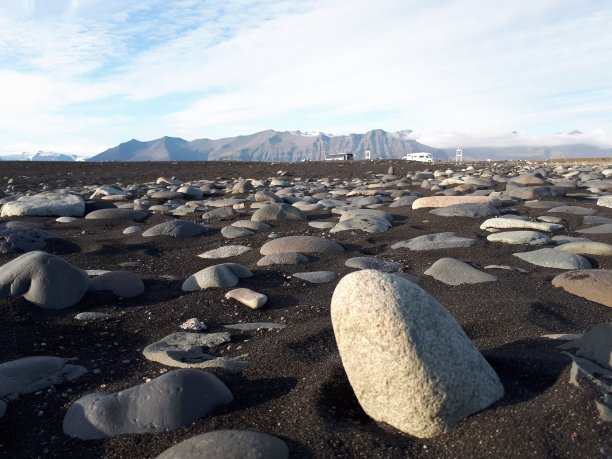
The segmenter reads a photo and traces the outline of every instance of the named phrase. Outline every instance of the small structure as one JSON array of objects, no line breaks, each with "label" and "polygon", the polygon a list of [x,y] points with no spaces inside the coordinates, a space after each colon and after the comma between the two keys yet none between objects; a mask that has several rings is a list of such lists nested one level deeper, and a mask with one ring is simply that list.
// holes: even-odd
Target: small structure
[{"label": "small structure", "polygon": [[365,158],[366,160],[370,160],[371,158],[371,152],[370,150],[366,150],[364,153]]},{"label": "small structure", "polygon": [[456,151],[456,160],[455,158],[456,163],[462,163],[463,161],[463,152],[461,147],[458,147]]},{"label": "small structure", "polygon": [[342,160],[353,160],[355,156],[351,153],[335,153],[333,154],[329,154],[325,156],[325,161]]}]

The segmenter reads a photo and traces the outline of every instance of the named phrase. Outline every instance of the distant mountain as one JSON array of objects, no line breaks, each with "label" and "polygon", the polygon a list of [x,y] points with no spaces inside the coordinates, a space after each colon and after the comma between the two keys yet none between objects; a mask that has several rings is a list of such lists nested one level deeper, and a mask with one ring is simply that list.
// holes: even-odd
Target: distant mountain
[{"label": "distant mountain", "polygon": [[448,159],[446,151],[421,144],[407,135],[412,131],[403,131],[391,133],[378,129],[362,134],[355,134],[336,136],[316,132],[284,131],[267,130],[250,135],[218,139],[201,139],[187,141],[180,138],[166,137],[155,140],[142,142],[134,139],[107,150],[88,159],[88,161],[196,161],[219,160],[258,161],[295,161],[323,159],[325,154],[342,152],[353,153],[356,159],[363,159],[366,151],[370,150],[372,158],[399,158],[407,153],[418,152],[428,152],[433,154],[435,158],[443,160]]},{"label": "distant mountain", "polygon": [[498,160],[537,160],[560,159],[595,158],[599,158],[612,157],[612,149],[603,149],[592,145],[582,144],[575,145],[543,146],[522,146],[500,147],[475,147],[463,148],[464,159],[469,160],[483,160],[487,159]]},{"label": "distant mountain", "polygon": [[9,154],[3,154],[0,158],[0,160],[11,161],[76,161],[78,157],[75,155],[71,155],[67,154],[50,152],[39,151],[35,154],[26,152]]}]

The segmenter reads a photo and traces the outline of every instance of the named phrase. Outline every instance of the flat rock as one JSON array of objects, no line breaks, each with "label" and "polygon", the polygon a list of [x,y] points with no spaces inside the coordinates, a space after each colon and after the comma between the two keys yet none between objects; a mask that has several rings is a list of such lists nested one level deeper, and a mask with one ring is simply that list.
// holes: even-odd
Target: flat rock
[{"label": "flat rock", "polygon": [[580,242],[570,242],[556,247],[556,250],[560,250],[566,252],[584,255],[589,255],[612,256],[612,244],[591,241],[585,242],[578,241]]},{"label": "flat rock", "polygon": [[534,200],[532,201],[525,201],[523,204],[527,207],[537,209],[549,209],[562,206],[564,204],[558,201],[546,201]]},{"label": "flat rock", "polygon": [[588,269],[592,267],[590,262],[585,258],[579,255],[573,254],[550,248],[544,248],[537,250],[528,252],[514,253],[513,255],[527,262],[537,266],[560,269],[568,269],[572,270],[581,269]]},{"label": "flat rock", "polygon": [[11,296],[22,296],[30,302],[45,309],[62,309],[76,304],[85,294],[89,285],[89,278],[86,272],[70,264],[58,256],[39,251],[33,251],[20,256],[0,267],[0,298],[5,298]]},{"label": "flat rock", "polygon": [[220,430],[201,434],[183,441],[161,453],[156,459],[247,459],[251,458],[272,459],[287,459],[289,455],[289,450],[285,442],[273,436],[259,432],[242,430]]},{"label": "flat rock", "polygon": [[292,265],[302,263],[306,263],[310,260],[304,255],[299,253],[287,252],[281,253],[276,253],[269,255],[263,257],[257,261],[257,266],[284,265]]},{"label": "flat rock", "polygon": [[536,222],[525,220],[510,218],[492,218],[486,220],[480,225],[480,229],[486,230],[495,229],[529,229],[537,231],[554,232],[565,229],[565,227],[561,225],[552,223]]},{"label": "flat rock", "polygon": [[231,330],[248,331],[252,330],[269,329],[282,329],[286,328],[286,324],[281,324],[269,322],[250,322],[252,323],[247,323],[229,324],[223,325],[223,327]]},{"label": "flat rock", "polygon": [[358,269],[373,269],[385,272],[396,272],[401,271],[404,267],[403,263],[385,261],[374,257],[354,257],[346,260],[345,266]]},{"label": "flat rock", "polygon": [[330,230],[330,233],[335,233],[345,231],[351,231],[358,230],[370,233],[379,233],[386,232],[392,225],[386,219],[369,215],[357,215],[352,218],[341,221]]},{"label": "flat rock", "polygon": [[144,221],[148,217],[148,212],[144,211],[125,208],[107,208],[105,209],[101,209],[95,210],[85,215],[85,219],[117,220],[130,220],[138,222]]},{"label": "flat rock", "polygon": [[458,237],[453,232],[445,232],[443,233],[437,233],[419,236],[406,241],[402,241],[392,245],[391,249],[408,248],[413,251],[434,250],[453,248],[463,248],[472,246],[476,243],[476,239]]},{"label": "flat rock", "polygon": [[583,224],[588,225],[595,225],[608,223],[612,223],[612,218],[605,217],[599,216],[584,216],[583,220]]},{"label": "flat rock", "polygon": [[22,196],[16,200],[5,203],[1,208],[0,217],[21,216],[55,216],[53,217],[67,216],[82,217],[85,210],[85,203],[81,197],[73,194],[55,193],[46,192],[30,196]]},{"label": "flat rock", "polygon": [[572,349],[576,350],[576,355],[591,360],[604,368],[610,370],[612,369],[612,323],[600,323],[591,328],[581,336],[571,341],[558,346],[559,349]]},{"label": "flat rock", "polygon": [[598,206],[612,208],[612,195],[609,195],[598,198],[596,205],[597,204]]},{"label": "flat rock", "polygon": [[256,233],[248,229],[234,226],[224,226],[220,231],[222,236],[228,239],[232,239],[248,237],[252,236]]},{"label": "flat rock", "polygon": [[210,288],[222,288],[235,286],[241,278],[247,278],[252,276],[252,272],[242,265],[235,263],[225,263],[208,267],[188,277],[183,283],[181,289],[184,291],[195,291]]},{"label": "flat rock", "polygon": [[597,211],[596,209],[592,209],[578,206],[559,206],[561,207],[556,207],[548,210],[549,213],[565,213],[575,215],[594,215]]},{"label": "flat rock", "polygon": [[220,207],[213,210],[206,212],[202,215],[202,219],[206,221],[213,221],[230,219],[236,215],[236,213],[232,207]]},{"label": "flat rock", "polygon": [[490,204],[456,204],[448,206],[437,208],[428,212],[439,216],[450,217],[486,218],[487,217],[499,216],[500,214],[496,207]]},{"label": "flat rock", "polygon": [[333,222],[312,221],[311,221],[309,223],[308,221],[308,226],[319,229],[328,229],[334,227],[336,224]]},{"label": "flat rock", "polygon": [[84,440],[101,439],[111,436],[132,433],[147,433],[171,431],[186,426],[207,415],[219,405],[228,404],[233,400],[233,396],[225,384],[212,374],[197,369],[179,369],[167,373],[146,383],[112,394],[102,392],[89,394],[76,401],[68,410],[63,420],[63,430],[66,435]]},{"label": "flat rock", "polygon": [[128,271],[110,271],[112,272],[105,273],[91,279],[88,290],[91,291],[111,291],[116,295],[123,298],[133,298],[141,295],[145,291],[145,287],[139,275]]},{"label": "flat rock", "polygon": [[32,227],[14,227],[0,226],[0,253],[10,254],[40,250],[46,246],[47,240],[56,237],[51,233],[43,229]]},{"label": "flat rock", "polygon": [[251,220],[263,222],[270,221],[280,221],[293,220],[306,221],[307,217],[303,212],[296,207],[282,203],[271,203],[260,208],[251,216]]},{"label": "flat rock", "polygon": [[612,308],[612,269],[580,269],[582,270],[566,272],[557,276],[552,280],[552,284],[556,287],[561,287],[567,292],[604,305]]},{"label": "flat rock", "polygon": [[401,431],[420,438],[429,438],[444,432],[467,416],[485,408],[503,396],[504,390],[495,372],[470,341],[460,326],[442,305],[417,285],[396,275],[373,270],[364,270],[348,274],[339,283],[334,292],[331,303],[331,320],[342,363],[354,392],[362,408],[374,420],[387,423]]},{"label": "flat rock", "polygon": [[331,271],[313,271],[311,272],[302,272],[294,273],[292,277],[300,279],[313,284],[326,283],[334,282],[336,278],[336,273]]},{"label": "flat rock", "polygon": [[497,207],[503,205],[499,198],[484,196],[466,195],[468,196],[434,196],[419,198],[414,201],[412,205],[412,209],[427,208],[436,208],[445,207],[458,204],[490,204]]},{"label": "flat rock", "polygon": [[199,254],[198,257],[208,259],[214,259],[227,258],[241,255],[253,249],[247,246],[241,245],[225,245],[227,246],[222,246],[216,249],[210,250],[206,252]]},{"label": "flat rock", "polygon": [[248,362],[222,357],[215,356],[216,347],[231,341],[230,334],[226,332],[206,334],[202,333],[178,332],[167,336],[156,342],[145,347],[142,354],[146,359],[160,363],[168,366],[182,368],[221,368],[234,373],[240,372],[248,366]]},{"label": "flat rock", "polygon": [[605,223],[607,224],[603,224],[596,226],[592,227],[578,230],[576,231],[577,233],[586,234],[608,234],[612,233],[612,223]]},{"label": "flat rock", "polygon": [[314,236],[287,236],[271,240],[263,245],[260,250],[261,255],[268,255],[276,253],[290,252],[309,253],[337,253],[345,251],[342,247],[334,241]]},{"label": "flat rock", "polygon": [[450,285],[474,284],[479,283],[497,281],[496,277],[487,273],[483,272],[464,262],[451,258],[443,258],[438,260],[428,269],[424,273],[443,283]]},{"label": "flat rock", "polygon": [[266,295],[259,293],[247,288],[238,288],[230,291],[225,294],[225,299],[233,299],[252,309],[259,309],[265,305],[268,299]]},{"label": "flat rock", "polygon": [[77,320],[84,321],[88,321],[105,320],[112,317],[112,315],[107,313],[95,312],[83,312],[76,314],[74,318]]},{"label": "flat rock", "polygon": [[550,244],[553,242],[550,237],[543,233],[535,231],[520,230],[516,231],[513,231],[494,233],[487,236],[487,240],[491,242],[497,242],[509,244],[541,245]]},{"label": "flat rock", "polygon": [[187,220],[173,220],[158,224],[148,229],[142,233],[142,237],[166,236],[177,237],[195,237],[204,234],[209,231],[207,227]]},{"label": "flat rock", "polygon": [[0,398],[7,400],[15,400],[21,395],[38,391],[57,384],[61,384],[78,378],[87,373],[87,369],[81,366],[69,364],[70,359],[50,356],[31,356],[7,362],[0,364]]},{"label": "flat rock", "polygon": [[270,225],[265,223],[256,221],[248,220],[239,220],[232,223],[231,226],[248,229],[252,231],[267,231],[271,229]]}]

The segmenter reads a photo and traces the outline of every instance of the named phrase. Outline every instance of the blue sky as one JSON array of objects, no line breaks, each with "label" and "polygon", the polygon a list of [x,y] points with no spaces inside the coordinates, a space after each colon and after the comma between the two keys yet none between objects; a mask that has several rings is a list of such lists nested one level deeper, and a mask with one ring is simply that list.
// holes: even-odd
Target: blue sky
[{"label": "blue sky", "polygon": [[[612,2],[575,0],[440,0],[427,2],[408,0],[301,0],[297,1],[231,0],[222,2],[202,0],[3,0],[0,4],[0,153],[41,150],[93,154],[132,138],[147,140],[167,135],[188,139],[232,136],[266,129],[315,131],[342,134],[380,128],[388,130],[413,129],[415,138],[435,146],[514,143],[567,142],[554,133],[580,129],[589,141],[610,148],[612,142]],[[508,137],[516,129],[521,135]]]}]

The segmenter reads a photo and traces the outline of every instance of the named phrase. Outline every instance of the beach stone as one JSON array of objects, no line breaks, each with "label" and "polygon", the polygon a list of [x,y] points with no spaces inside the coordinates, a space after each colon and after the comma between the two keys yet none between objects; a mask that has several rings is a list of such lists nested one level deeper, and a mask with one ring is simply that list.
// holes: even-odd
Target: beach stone
[{"label": "beach stone", "polygon": [[592,242],[591,239],[580,237],[576,237],[564,235],[558,235],[551,238],[553,242],[559,245],[565,244],[573,242]]},{"label": "beach stone", "polygon": [[30,302],[45,309],[62,309],[76,304],[85,294],[89,285],[89,278],[86,272],[71,265],[60,257],[40,251],[33,251],[20,256],[0,267],[0,298],[5,298],[11,296],[22,296]]},{"label": "beach stone", "polygon": [[330,233],[335,233],[345,231],[358,230],[370,233],[380,233],[385,232],[393,225],[386,219],[369,215],[356,215],[355,217],[348,219],[342,220],[332,228],[330,229]]},{"label": "beach stone", "polygon": [[282,203],[283,201],[281,197],[277,196],[274,192],[263,190],[259,191],[257,191],[254,196],[256,202],[266,202],[270,201],[271,202]]},{"label": "beach stone", "polygon": [[312,221],[310,221],[309,223],[308,221],[308,226],[319,229],[329,229],[337,225],[333,222]]},{"label": "beach stone", "polygon": [[275,329],[282,329],[286,328],[286,324],[281,324],[269,322],[250,322],[252,323],[247,323],[229,324],[223,325],[223,327],[232,330],[236,330],[245,331],[266,329],[270,330]]},{"label": "beach stone", "polygon": [[142,232],[142,228],[138,226],[132,226],[125,228],[122,232],[122,234],[128,235]]},{"label": "beach stone", "polygon": [[144,221],[148,217],[148,212],[144,211],[125,208],[107,208],[105,209],[101,209],[95,210],[85,215],[85,219],[115,220],[130,220],[138,222]]},{"label": "beach stone", "polygon": [[467,416],[485,408],[503,396],[504,390],[495,372],[470,341],[460,326],[442,305],[417,285],[399,276],[372,270],[364,270],[348,274],[339,282],[333,294],[331,304],[331,319],[342,363],[355,394],[364,411],[376,421],[387,423],[401,431],[420,438],[429,438],[444,432]]},{"label": "beach stone", "polygon": [[307,217],[303,212],[296,207],[282,203],[271,203],[256,210],[251,217],[251,220],[263,222],[270,221],[275,221],[298,220],[306,221]]},{"label": "beach stone", "polygon": [[563,213],[575,215],[593,215],[598,212],[596,209],[592,209],[578,206],[559,206],[561,207],[556,207],[548,210],[549,213]]},{"label": "beach stone", "polygon": [[544,215],[545,216],[540,216],[536,217],[537,220],[542,222],[551,223],[562,224],[564,220],[563,218],[559,217]]},{"label": "beach stone", "polygon": [[587,255],[612,256],[612,244],[591,241],[585,242],[580,241],[578,242],[570,242],[559,246],[554,249],[576,254]]},{"label": "beach stone", "polygon": [[267,255],[286,252],[313,253],[337,253],[344,252],[344,249],[334,241],[314,236],[287,236],[274,239],[264,244],[260,249],[260,255]]},{"label": "beach stone", "polygon": [[219,345],[231,342],[231,338],[229,332],[203,334],[203,333],[179,332],[167,336],[156,342],[145,347],[142,354],[146,359],[160,363],[167,366],[182,368],[220,368],[236,374],[248,366],[248,362],[216,356],[215,351]]},{"label": "beach stone", "polygon": [[537,250],[528,252],[514,253],[513,255],[527,262],[537,266],[560,269],[567,269],[571,270],[582,269],[589,269],[592,267],[590,262],[585,258],[579,255],[573,254],[550,248],[544,248]]},{"label": "beach stone", "polygon": [[571,341],[558,346],[559,349],[576,349],[576,355],[590,360],[596,363],[605,369],[612,370],[612,323],[600,323],[591,328],[581,336]]},{"label": "beach stone", "polygon": [[1,208],[0,217],[21,216],[55,216],[53,217],[67,216],[82,217],[85,210],[85,204],[83,200],[79,195],[46,192],[30,196],[24,196],[20,197],[16,200],[5,203]]},{"label": "beach stone", "polygon": [[112,317],[112,315],[110,314],[98,312],[83,312],[76,314],[74,318],[77,320],[84,321],[89,321],[104,320]]},{"label": "beach stone", "polygon": [[266,459],[287,459],[289,455],[289,450],[285,442],[273,436],[259,432],[240,430],[219,430],[198,435],[182,442],[164,451],[155,459],[253,459],[257,458]]},{"label": "beach stone", "polygon": [[612,208],[612,195],[609,195],[598,198],[596,205],[597,204],[598,206]]},{"label": "beach stone", "polygon": [[612,223],[605,223],[607,224],[603,224],[596,226],[592,227],[578,230],[576,231],[577,233],[586,234],[608,234],[612,233]]},{"label": "beach stone", "polygon": [[446,217],[460,217],[479,218],[483,218],[495,216],[499,216],[500,214],[496,207],[490,204],[456,204],[451,206],[442,207],[429,211],[429,213]]},{"label": "beach stone", "polygon": [[21,395],[38,391],[54,385],[77,379],[87,373],[87,368],[67,363],[72,359],[50,356],[30,356],[0,364],[0,398],[6,401],[15,400]]},{"label": "beach stone", "polygon": [[181,324],[179,327],[184,330],[198,332],[202,331],[207,329],[207,326],[197,318],[191,318]]},{"label": "beach stone", "polygon": [[188,425],[205,416],[218,406],[230,403],[233,399],[232,393],[217,377],[204,371],[193,369],[179,369],[167,373],[146,383],[132,387],[114,394],[104,393],[93,393],[79,399],[68,409],[63,422],[63,430],[66,435],[84,440],[101,439],[111,436],[132,433],[147,433],[171,431]]},{"label": "beach stone", "polygon": [[314,271],[310,272],[302,272],[294,273],[293,277],[303,280],[307,282],[315,284],[326,283],[334,282],[336,278],[336,273],[331,271]]},{"label": "beach stone", "polygon": [[258,222],[250,220],[240,220],[232,223],[231,226],[239,227],[240,228],[245,228],[254,231],[266,231],[271,229],[270,225],[262,222]]},{"label": "beach stone", "polygon": [[222,236],[228,239],[232,239],[248,237],[253,236],[255,233],[245,228],[238,227],[232,226],[224,226],[220,231]]},{"label": "beach stone", "polygon": [[193,237],[201,235],[208,232],[208,228],[202,225],[186,220],[172,220],[170,221],[158,224],[148,229],[142,233],[142,237],[166,236],[177,237]]},{"label": "beach stone", "polygon": [[480,229],[486,230],[495,229],[529,229],[538,231],[553,232],[565,229],[566,228],[562,225],[552,223],[536,222],[525,220],[510,218],[492,218],[486,220],[480,225]]},{"label": "beach stone", "polygon": [[183,186],[179,188],[178,187],[177,192],[182,194],[189,198],[193,198],[198,199],[202,198],[204,193],[201,189],[191,186]]},{"label": "beach stone", "polygon": [[45,247],[47,239],[56,237],[50,232],[43,229],[32,227],[14,227],[0,226],[0,253],[9,254],[39,250]]},{"label": "beach stone", "polygon": [[133,298],[141,295],[145,291],[145,287],[139,275],[126,271],[111,271],[97,276],[90,280],[88,291],[111,291],[116,295],[122,298]]},{"label": "beach stone", "polygon": [[554,208],[563,206],[563,203],[562,203],[558,201],[546,201],[534,200],[532,201],[526,201],[522,204],[527,207],[537,209],[546,209],[546,210]]},{"label": "beach stone", "polygon": [[214,259],[227,258],[241,255],[253,249],[247,246],[241,245],[225,245],[227,246],[222,246],[216,249],[210,250],[206,252],[199,254],[198,257],[208,259]]},{"label": "beach stone", "polygon": [[225,299],[233,299],[252,309],[259,309],[265,305],[268,299],[266,295],[259,293],[247,288],[239,288],[231,290],[225,294]]},{"label": "beach stone", "polygon": [[345,266],[358,269],[373,269],[385,272],[394,272],[401,271],[404,266],[402,263],[385,261],[374,257],[354,257],[346,260]]},{"label": "beach stone", "polygon": [[453,248],[460,248],[471,247],[476,243],[476,239],[458,237],[452,232],[445,232],[443,233],[437,233],[419,236],[405,241],[401,241],[391,246],[392,249],[407,248],[413,251],[434,250]]},{"label": "beach stone", "polygon": [[219,207],[207,212],[202,215],[202,219],[206,221],[213,221],[230,219],[236,215],[236,213],[232,207]]},{"label": "beach stone", "polygon": [[394,200],[389,206],[391,208],[403,207],[410,206],[420,197],[416,196],[412,196],[408,195],[410,196],[401,196]]},{"label": "beach stone", "polygon": [[302,263],[306,263],[310,260],[304,255],[299,253],[287,252],[277,253],[267,255],[263,257],[257,261],[257,266],[284,265],[292,265]]},{"label": "beach stone", "polygon": [[553,286],[562,288],[567,292],[612,308],[612,269],[580,269],[582,270],[566,272],[555,277],[552,281]]},{"label": "beach stone", "polygon": [[210,288],[222,288],[235,286],[241,278],[247,278],[252,276],[252,272],[242,265],[235,263],[225,263],[208,267],[188,277],[183,283],[181,289],[186,292]]},{"label": "beach stone", "polygon": [[183,194],[176,191],[166,190],[162,190],[158,191],[154,191],[147,195],[149,198],[159,200],[170,200],[181,199],[185,196]]},{"label": "beach stone", "polygon": [[445,207],[458,204],[490,204],[496,207],[502,206],[502,202],[499,198],[486,196],[479,196],[470,195],[466,196],[434,196],[419,198],[412,203],[412,209],[427,208],[434,208]]},{"label": "beach stone", "polygon": [[523,187],[519,186],[515,187],[509,186],[511,182],[509,182],[504,193],[509,196],[526,200],[531,200],[551,196],[556,197],[565,195],[565,188],[558,186],[527,186]]},{"label": "beach stone", "polygon": [[451,258],[443,258],[438,260],[428,269],[424,273],[443,283],[450,285],[474,284],[479,283],[496,281],[497,277],[481,271],[462,261]]},{"label": "beach stone", "polygon": [[110,186],[101,186],[103,187],[98,187],[90,197],[89,199],[92,200],[98,197],[103,197],[110,196],[121,197],[127,195],[126,191]]},{"label": "beach stone", "polygon": [[58,217],[55,221],[59,223],[71,223],[75,221],[76,219],[75,217],[71,217],[65,216],[63,217]]},{"label": "beach stone", "polygon": [[494,233],[487,236],[487,240],[491,242],[499,242],[509,244],[515,244],[538,245],[550,244],[553,242],[550,237],[543,233],[535,231],[521,230],[516,231],[511,231]]},{"label": "beach stone", "polygon": [[599,224],[612,223],[612,218],[605,217],[599,216],[584,216],[583,219],[583,224],[588,225],[595,225]]},{"label": "beach stone", "polygon": [[385,220],[389,223],[393,223],[393,217],[388,213],[384,211],[376,209],[367,209],[355,208],[357,209],[344,210],[340,213],[340,217],[339,221],[342,222],[353,219],[366,216]]}]

